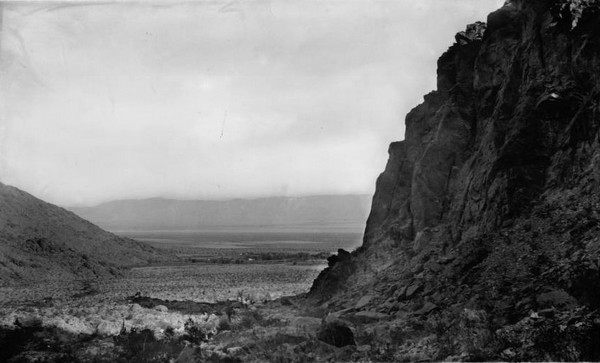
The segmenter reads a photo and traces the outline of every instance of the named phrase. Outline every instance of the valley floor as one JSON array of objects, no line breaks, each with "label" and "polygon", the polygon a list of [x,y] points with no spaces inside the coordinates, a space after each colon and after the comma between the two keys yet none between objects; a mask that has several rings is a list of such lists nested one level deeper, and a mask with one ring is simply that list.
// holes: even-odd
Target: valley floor
[{"label": "valley floor", "polygon": [[[326,307],[301,295],[270,300],[254,300],[244,296],[224,301],[202,302],[195,300],[167,300],[148,297],[141,294],[125,297],[103,293],[108,285],[85,284],[64,286],[47,286],[62,293],[43,298],[38,290],[37,295],[25,295],[26,288],[12,290],[13,294],[3,294],[3,303],[0,312],[0,361],[14,362],[284,362],[337,361],[387,361],[432,359],[422,354],[423,346],[415,345],[405,352],[390,344],[394,334],[401,333],[398,317],[350,309],[328,315]],[[339,326],[339,318],[343,318],[346,323]],[[67,297],[69,290],[75,293]],[[18,299],[10,301],[7,296]]]},{"label": "valley floor", "polygon": [[[131,236],[176,253],[181,262],[132,268],[125,277],[108,280],[78,281],[60,281],[0,286],[0,347],[0,362],[51,362],[80,361],[107,362],[154,361],[158,362],[233,361],[272,361],[288,355],[292,360],[303,361],[329,356],[347,360],[357,349],[336,347],[317,340],[316,335],[326,311],[300,296],[308,291],[317,275],[326,267],[325,260],[336,245],[356,244],[356,233],[330,233],[312,234],[300,233],[220,234],[178,233],[170,232],[157,241],[155,235]],[[235,241],[233,248],[228,241]],[[213,246],[215,239],[220,244]]]},{"label": "valley floor", "polygon": [[[241,339],[245,342],[242,347],[274,334],[279,338],[292,334],[294,341],[306,334],[305,322],[289,326],[301,313],[291,299],[274,300],[283,296],[306,292],[323,266],[315,263],[221,264],[196,263],[165,266],[149,266],[132,269],[127,276],[121,279],[98,281],[57,282],[0,287],[0,347],[0,361],[28,362],[40,361],[167,361],[180,357],[180,361],[196,361],[210,356],[217,360],[236,357],[243,353],[240,346]],[[134,347],[136,339],[148,342],[148,351]],[[313,328],[321,320],[311,317],[306,319]],[[268,359],[255,352],[255,360]]]}]

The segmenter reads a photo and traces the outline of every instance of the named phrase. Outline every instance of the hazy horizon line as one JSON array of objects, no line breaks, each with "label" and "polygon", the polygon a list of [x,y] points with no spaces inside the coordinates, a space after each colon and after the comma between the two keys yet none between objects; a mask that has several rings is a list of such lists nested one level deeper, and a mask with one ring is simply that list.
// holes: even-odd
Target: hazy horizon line
[{"label": "hazy horizon line", "polygon": [[224,202],[240,200],[252,201],[254,200],[267,199],[288,198],[293,199],[319,197],[338,197],[351,196],[372,197],[372,193],[342,193],[338,194],[334,193],[325,193],[323,194],[286,195],[270,195],[260,196],[238,197],[227,197],[214,199],[206,198],[185,198],[160,196],[136,198],[131,198],[113,199],[101,202],[90,204],[83,203],[66,205],[67,204],[60,204],[61,207],[68,208],[92,208],[107,204],[118,202],[132,202],[158,200],[170,201],[187,202]]}]

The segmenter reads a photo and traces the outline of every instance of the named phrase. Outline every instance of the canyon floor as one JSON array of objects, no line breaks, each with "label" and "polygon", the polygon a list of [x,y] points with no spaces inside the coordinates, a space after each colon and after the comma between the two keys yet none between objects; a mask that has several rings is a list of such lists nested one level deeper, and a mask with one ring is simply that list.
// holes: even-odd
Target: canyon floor
[{"label": "canyon floor", "polygon": [[301,233],[224,234],[174,233],[138,233],[130,236],[177,254],[180,262],[136,267],[129,270],[123,278],[16,284],[0,285],[0,360],[11,362],[86,362],[137,362],[254,361],[294,360],[301,361],[329,358],[336,360],[347,360],[360,353],[353,340],[351,348],[339,348],[316,339],[327,311],[316,302],[303,297],[320,271],[326,266],[326,259],[337,246],[349,247],[361,237],[355,233],[323,233],[318,236]]},{"label": "canyon floor", "polygon": [[[404,310],[385,313],[368,310],[370,295],[347,303],[348,307],[333,313],[328,305],[307,297],[303,292],[308,290],[321,265],[276,264],[259,264],[154,266],[134,269],[124,279],[4,287],[0,291],[0,361],[13,362],[296,362],[323,361],[392,361],[463,360],[469,357],[441,357],[439,338],[418,333],[427,321],[421,318],[426,312]],[[189,277],[213,288],[205,289],[186,282]],[[270,271],[279,277],[275,282],[265,271]],[[469,319],[477,321],[477,311]],[[237,286],[232,276],[239,278]]]}]

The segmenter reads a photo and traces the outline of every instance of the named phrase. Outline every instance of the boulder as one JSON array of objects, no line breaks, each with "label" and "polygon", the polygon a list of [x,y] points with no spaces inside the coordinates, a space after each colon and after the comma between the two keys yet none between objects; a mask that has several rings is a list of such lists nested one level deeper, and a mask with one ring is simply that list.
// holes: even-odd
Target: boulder
[{"label": "boulder", "polygon": [[408,286],[404,286],[396,290],[394,297],[395,296],[397,301],[399,301],[405,298],[406,297],[406,293]]},{"label": "boulder", "polygon": [[485,31],[487,27],[486,23],[481,22],[477,22],[467,26],[466,31],[461,31],[455,35],[456,42],[461,45],[465,45],[477,40],[482,40]]},{"label": "boulder", "polygon": [[356,320],[363,323],[368,323],[377,321],[389,318],[390,317],[386,314],[372,311],[361,311],[354,314],[354,320]]},{"label": "boulder", "polygon": [[436,261],[430,260],[425,265],[425,269],[426,269],[434,273],[437,273],[441,271],[442,270],[442,266],[438,263]]},{"label": "boulder", "polygon": [[373,298],[373,296],[371,295],[366,295],[368,296],[364,296],[356,303],[355,308],[356,309],[361,309],[368,305],[371,301]]},{"label": "boulder", "polygon": [[154,307],[154,309],[160,312],[167,312],[168,310],[168,308],[166,306],[162,305],[158,305]]},{"label": "boulder", "polygon": [[283,306],[292,306],[294,305],[290,298],[286,297],[282,297],[280,300],[280,304]]},{"label": "boulder", "polygon": [[113,336],[117,335],[121,332],[122,326],[120,323],[111,321],[103,321],[97,326],[96,330],[97,334],[103,336]]},{"label": "boulder", "polygon": [[338,347],[342,347],[352,345],[356,345],[354,338],[354,335],[351,329],[343,322],[336,320],[322,325],[317,334],[317,339],[331,345]]},{"label": "boulder", "polygon": [[422,290],[424,286],[422,282],[415,282],[407,288],[405,296],[407,299],[411,299],[416,293]]},{"label": "boulder", "polygon": [[325,322],[331,322],[339,319],[349,314],[355,310],[354,308],[349,308],[345,309],[330,313],[325,317]]},{"label": "boulder", "polygon": [[564,290],[558,289],[560,290],[554,290],[537,295],[536,302],[542,307],[570,308],[577,304],[576,298],[574,298]]},{"label": "boulder", "polygon": [[427,315],[438,307],[436,304],[430,302],[426,302],[425,305],[418,310],[412,313],[415,315]]},{"label": "boulder", "polygon": [[357,347],[357,351],[364,353],[370,352],[372,348],[371,345],[361,345]]}]

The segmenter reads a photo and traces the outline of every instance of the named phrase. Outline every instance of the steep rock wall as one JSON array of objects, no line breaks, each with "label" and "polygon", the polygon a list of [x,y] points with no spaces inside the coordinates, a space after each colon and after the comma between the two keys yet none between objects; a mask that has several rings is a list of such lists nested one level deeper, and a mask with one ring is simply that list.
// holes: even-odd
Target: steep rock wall
[{"label": "steep rock wall", "polygon": [[394,331],[385,339],[394,361],[434,360],[483,361],[596,361],[600,359],[600,205],[600,2],[596,0],[524,0],[510,2],[487,18],[487,24],[475,23],[456,36],[456,43],[439,59],[437,90],[425,96],[424,101],[407,115],[405,140],[391,144],[387,166],[378,179],[362,247],[351,253],[342,251],[316,279],[308,295],[332,314],[351,323],[368,317],[378,321],[373,329]]},{"label": "steep rock wall", "polygon": [[424,102],[406,116],[406,140],[391,145],[388,165],[378,180],[371,213],[366,228],[364,247],[370,250],[386,239],[413,244],[418,251],[432,241],[453,245],[461,241],[493,230],[527,210],[532,203],[550,189],[563,187],[566,179],[579,179],[590,165],[574,159],[578,149],[597,143],[598,120],[597,111],[600,26],[597,8],[590,6],[576,18],[571,2],[526,1],[510,3],[489,16],[487,30],[482,23],[470,25],[466,32],[457,33],[457,42],[438,60],[438,89],[426,96]]},{"label": "steep rock wall", "polygon": [[[437,89],[424,97],[424,102],[407,114],[405,140],[390,144],[387,168],[378,178],[362,246],[343,262],[330,266],[315,279],[310,295],[326,299],[341,291],[378,284],[384,270],[401,284],[424,278],[420,272],[436,256],[458,256],[454,261],[457,268],[447,273],[457,278],[476,266],[486,269],[486,259],[502,258],[493,251],[509,246],[513,235],[517,245],[527,239],[527,251],[562,250],[565,256],[543,256],[548,265],[532,263],[532,269],[537,271],[565,264],[566,255],[583,246],[582,236],[594,241],[595,221],[579,227],[572,217],[573,213],[590,210],[586,216],[598,214],[600,184],[600,3],[591,0],[511,1],[488,17],[487,23],[475,23],[456,35],[456,42],[439,58]],[[565,220],[573,221],[568,228],[579,231],[567,238],[564,227],[556,229]],[[442,281],[433,274],[431,280]]]}]

